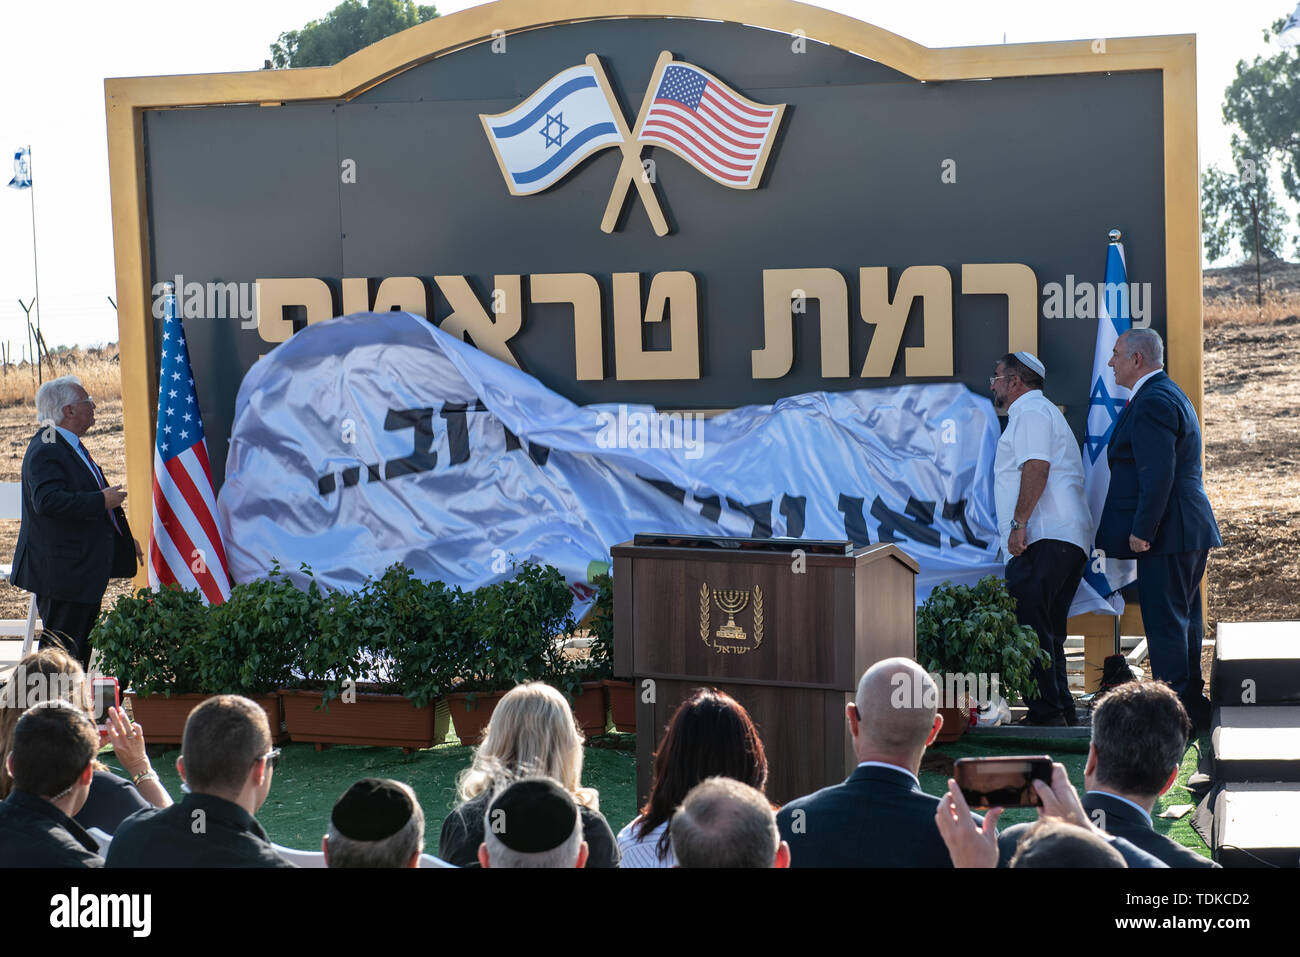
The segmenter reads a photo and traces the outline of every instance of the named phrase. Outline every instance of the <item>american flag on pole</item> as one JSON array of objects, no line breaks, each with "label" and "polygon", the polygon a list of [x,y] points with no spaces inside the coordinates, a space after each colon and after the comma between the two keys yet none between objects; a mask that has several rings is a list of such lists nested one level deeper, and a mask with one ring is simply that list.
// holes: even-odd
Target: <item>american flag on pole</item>
[{"label": "american flag on pole", "polygon": [[698,67],[679,61],[669,61],[651,82],[655,92],[638,135],[639,142],[668,149],[714,180],[731,188],[752,189],[757,187],[785,105],[765,105],[751,101]]},{"label": "american flag on pole", "polygon": [[230,581],[226,556],[216,521],[216,503],[206,443],[181,321],[177,318],[175,289],[167,282],[164,297],[165,306],[153,478],[153,514],[149,554],[149,581],[152,588],[178,583],[182,588],[199,590],[208,604],[220,604],[230,597]]}]

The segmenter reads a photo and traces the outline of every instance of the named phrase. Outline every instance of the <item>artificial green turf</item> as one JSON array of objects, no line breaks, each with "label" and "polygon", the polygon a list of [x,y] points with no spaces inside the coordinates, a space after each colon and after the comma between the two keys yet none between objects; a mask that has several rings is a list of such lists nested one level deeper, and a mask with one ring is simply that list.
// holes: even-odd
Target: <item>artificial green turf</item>
[{"label": "artificial green turf", "polygon": [[[286,744],[268,799],[257,817],[274,842],[294,849],[317,850],[335,800],[356,780],[366,777],[386,777],[404,781],[416,790],[426,817],[426,849],[435,854],[442,821],[455,804],[456,779],[471,760],[471,748],[448,744],[406,755],[396,748],[337,746],[318,752],[309,744]],[[583,783],[600,791],[600,809],[615,832],[635,817],[635,753],[627,749],[633,735],[609,735],[599,743],[620,745],[623,749],[594,746],[585,747]],[[934,749],[953,758],[1017,754],[1047,754],[1064,764],[1075,787],[1082,793],[1088,742],[1074,739],[966,739]],[[1190,826],[1190,814],[1178,821],[1153,816],[1156,830],[1208,857],[1210,853]],[[1168,804],[1195,803],[1184,788],[1188,776],[1196,771],[1197,752],[1189,747],[1175,786],[1157,801],[1156,814]],[[182,797],[175,761],[178,751],[171,749],[151,760],[174,800]],[[926,792],[940,797],[947,789],[947,776],[924,770],[919,779]],[[1031,809],[1009,809],[1000,818],[1001,827],[1037,818]],[[117,773],[122,773],[110,750],[100,757]],[[1200,739],[1201,748],[1209,748],[1209,737]]]},{"label": "artificial green turf", "polygon": [[[426,817],[426,849],[435,854],[442,822],[455,804],[456,778],[470,763],[472,748],[447,744],[405,755],[397,748],[337,746],[318,752],[312,744],[285,744],[267,801],[256,816],[274,843],[300,850],[319,850],[334,802],[354,781],[367,777],[394,778],[413,786]],[[600,792],[600,809],[615,832],[635,816],[635,754],[631,751],[588,746],[585,750],[583,783]],[[170,749],[150,760],[173,799],[179,801],[183,796],[175,763],[179,750]],[[124,774],[110,750],[100,756],[111,771]]]}]

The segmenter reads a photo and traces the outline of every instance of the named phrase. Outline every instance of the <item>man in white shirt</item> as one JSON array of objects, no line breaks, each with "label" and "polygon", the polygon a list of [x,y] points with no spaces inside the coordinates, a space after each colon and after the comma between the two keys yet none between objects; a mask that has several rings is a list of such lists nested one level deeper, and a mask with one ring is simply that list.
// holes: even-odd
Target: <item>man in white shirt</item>
[{"label": "man in white shirt", "polygon": [[1064,647],[1068,610],[1082,578],[1093,533],[1091,517],[1084,493],[1082,460],[1079,446],[1059,409],[1042,394],[1045,368],[1037,356],[1023,351],[1005,355],[997,364],[990,384],[998,413],[1008,415],[1008,424],[998,444],[994,467],[994,494],[1003,553],[1008,556],[1005,576],[1009,593],[1017,600],[1017,620],[1036,629],[1042,649],[1050,656],[1050,665],[1033,669],[1040,697],[1028,700],[1025,724],[1059,726],[1078,723],[1073,700],[1068,685]]}]

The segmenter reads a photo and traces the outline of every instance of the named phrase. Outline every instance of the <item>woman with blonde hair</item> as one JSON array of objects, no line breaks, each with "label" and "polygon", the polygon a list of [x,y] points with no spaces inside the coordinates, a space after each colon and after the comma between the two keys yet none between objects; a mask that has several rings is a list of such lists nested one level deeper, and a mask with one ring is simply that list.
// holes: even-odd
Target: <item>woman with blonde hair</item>
[{"label": "woman with blonde hair", "polygon": [[[86,803],[73,819],[85,828],[94,827],[113,835],[122,820],[141,809],[171,806],[171,798],[151,767],[141,725],[127,722],[125,713],[110,707],[106,723],[108,741],[113,747],[116,758],[132,780],[127,780],[114,774],[97,759]],[[14,726],[25,711],[44,700],[63,699],[84,708],[93,717],[90,683],[78,662],[60,648],[48,647],[31,653],[21,659],[0,692],[0,798],[7,798],[14,785],[4,764],[12,744]]]},{"label": "woman with blonde hair", "polygon": [[544,775],[554,779],[573,795],[582,819],[584,838],[590,850],[586,867],[618,867],[619,854],[612,830],[599,811],[598,791],[581,785],[584,740],[567,701],[559,691],[543,683],[531,682],[518,685],[499,700],[470,766],[459,775],[457,793],[460,804],[443,822],[438,857],[452,864],[465,867],[478,867],[478,849],[484,838],[484,814],[494,791],[519,775]]}]

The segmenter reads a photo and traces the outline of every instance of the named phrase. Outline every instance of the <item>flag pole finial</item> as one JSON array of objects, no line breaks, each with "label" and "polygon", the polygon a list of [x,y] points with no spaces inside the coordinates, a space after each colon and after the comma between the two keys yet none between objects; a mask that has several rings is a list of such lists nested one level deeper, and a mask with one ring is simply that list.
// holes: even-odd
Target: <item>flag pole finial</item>
[{"label": "flag pole finial", "polygon": [[1121,238],[1121,231],[1116,228],[1112,228],[1109,232],[1109,242],[1112,244],[1118,243]]}]

